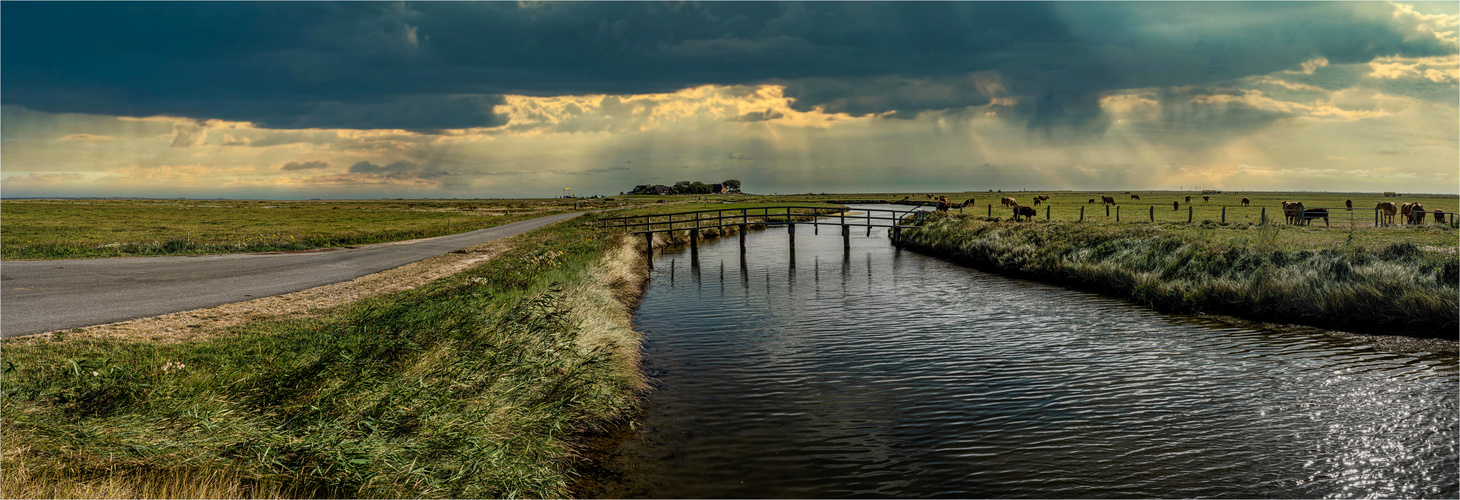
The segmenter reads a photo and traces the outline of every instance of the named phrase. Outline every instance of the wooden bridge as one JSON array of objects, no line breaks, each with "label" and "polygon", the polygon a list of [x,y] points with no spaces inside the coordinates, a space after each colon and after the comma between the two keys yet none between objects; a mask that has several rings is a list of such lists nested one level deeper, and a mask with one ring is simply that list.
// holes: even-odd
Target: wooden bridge
[{"label": "wooden bridge", "polygon": [[746,233],[750,228],[787,227],[791,251],[795,250],[795,233],[797,225],[811,225],[815,235],[821,225],[840,227],[845,249],[849,249],[852,227],[864,228],[869,237],[873,228],[891,228],[894,245],[900,243],[902,229],[914,227],[930,213],[917,207],[898,208],[852,209],[834,207],[786,206],[788,207],[704,210],[663,214],[603,218],[598,220],[601,228],[627,228],[631,233],[645,235],[652,268],[653,234],[688,231],[691,251],[696,254],[701,230],[735,227],[739,230],[740,252],[746,251]]}]

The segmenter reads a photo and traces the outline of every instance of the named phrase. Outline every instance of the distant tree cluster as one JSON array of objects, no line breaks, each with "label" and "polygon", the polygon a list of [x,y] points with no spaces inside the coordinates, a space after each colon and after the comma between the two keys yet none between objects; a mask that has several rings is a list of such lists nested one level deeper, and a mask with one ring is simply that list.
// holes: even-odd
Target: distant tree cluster
[{"label": "distant tree cluster", "polygon": [[733,178],[716,184],[708,184],[697,181],[679,181],[672,186],[658,185],[638,185],[628,194],[654,194],[658,195],[677,194],[723,194],[740,192],[741,182]]}]

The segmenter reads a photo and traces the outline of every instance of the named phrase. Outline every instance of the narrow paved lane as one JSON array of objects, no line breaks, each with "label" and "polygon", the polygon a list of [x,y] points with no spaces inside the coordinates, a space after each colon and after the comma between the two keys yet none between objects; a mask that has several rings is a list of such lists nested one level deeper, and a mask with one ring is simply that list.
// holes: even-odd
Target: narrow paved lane
[{"label": "narrow paved lane", "polygon": [[537,218],[486,229],[406,243],[391,243],[299,253],[220,255],[4,262],[0,267],[0,336],[12,337],[160,315],[277,295],[345,281],[516,234],[582,215],[578,212]]}]

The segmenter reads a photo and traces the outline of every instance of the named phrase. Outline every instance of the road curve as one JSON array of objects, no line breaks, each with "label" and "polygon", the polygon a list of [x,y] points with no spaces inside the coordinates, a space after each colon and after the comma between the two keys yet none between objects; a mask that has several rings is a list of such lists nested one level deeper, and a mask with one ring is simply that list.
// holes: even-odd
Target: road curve
[{"label": "road curve", "polygon": [[12,337],[142,318],[283,294],[348,280],[524,232],[581,215],[577,212],[530,219],[475,231],[403,243],[390,243],[293,253],[247,254],[0,262],[0,336]]}]

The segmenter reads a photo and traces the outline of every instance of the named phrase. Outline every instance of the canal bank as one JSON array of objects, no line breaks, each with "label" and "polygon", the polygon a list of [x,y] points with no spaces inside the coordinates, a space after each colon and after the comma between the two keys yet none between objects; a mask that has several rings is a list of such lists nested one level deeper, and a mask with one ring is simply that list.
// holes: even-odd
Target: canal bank
[{"label": "canal bank", "polygon": [[1363,342],[1315,331],[1278,331],[1168,314],[1090,293],[986,273],[891,246],[885,235],[856,239],[845,249],[839,234],[802,235],[791,253],[786,233],[754,232],[744,255],[734,240],[703,241],[698,253],[668,251],[656,257],[652,278],[633,320],[643,335],[643,368],[652,386],[629,437],[603,453],[601,483],[574,490],[585,497],[796,497],[1427,496],[1455,495],[1456,372],[1454,355],[1387,353]]},{"label": "canal bank", "polygon": [[1460,257],[1454,252],[1435,252],[1404,241],[1404,233],[1394,233],[1400,241],[1368,247],[1358,243],[1318,249],[1296,247],[1287,240],[1303,229],[1274,226],[1217,226],[1195,231],[1166,231],[1162,226],[1113,227],[1064,222],[1012,222],[956,214],[934,217],[915,230],[905,231],[904,248],[986,271],[1073,287],[1129,300],[1167,312],[1183,314],[1218,314],[1265,322],[1301,324],[1371,334],[1397,335],[1454,340],[1460,321]]}]

